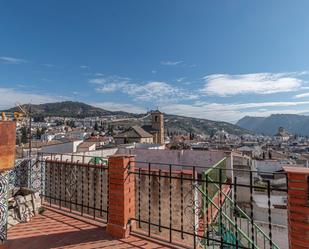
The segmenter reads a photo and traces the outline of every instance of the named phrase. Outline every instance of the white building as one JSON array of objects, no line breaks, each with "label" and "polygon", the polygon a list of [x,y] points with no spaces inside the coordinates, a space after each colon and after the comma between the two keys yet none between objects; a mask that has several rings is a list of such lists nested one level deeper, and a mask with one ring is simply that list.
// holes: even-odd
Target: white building
[{"label": "white building", "polygon": [[41,150],[42,153],[60,153],[58,154],[64,153],[62,154],[68,153],[72,153],[77,152],[78,148],[78,147],[82,142],[83,144],[83,140],[77,140],[73,141],[69,141],[58,144],[51,145],[47,145],[42,147]]}]

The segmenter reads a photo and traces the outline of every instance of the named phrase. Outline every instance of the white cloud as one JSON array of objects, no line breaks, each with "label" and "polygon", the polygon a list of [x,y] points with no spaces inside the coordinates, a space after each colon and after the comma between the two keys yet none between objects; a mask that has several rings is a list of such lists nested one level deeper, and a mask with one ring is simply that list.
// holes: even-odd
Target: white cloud
[{"label": "white cloud", "polygon": [[[176,104],[166,105],[161,108],[165,112],[174,114],[207,119],[212,120],[222,120],[230,122],[234,122],[247,115],[250,116],[267,116],[273,114],[279,113],[284,114],[301,114],[309,111],[309,106],[309,101],[305,101],[301,102],[282,102],[240,103],[220,104],[222,103],[211,103],[197,102],[193,105],[185,104]],[[306,106],[308,104],[308,108],[302,109],[292,109],[286,107]]]},{"label": "white cloud", "polygon": [[127,90],[127,94],[133,95],[137,97],[137,99],[145,101],[154,100],[160,102],[185,100],[185,99],[189,100],[196,99],[198,96],[187,91],[183,89],[175,87],[167,83],[163,82],[158,82],[154,81],[143,85],[137,85],[133,87],[129,87]]},{"label": "white cloud", "polygon": [[117,91],[123,87],[126,87],[121,83],[110,83],[105,85],[104,85],[101,87],[97,88],[97,91],[104,93],[109,93]]},{"label": "white cloud", "polygon": [[101,85],[113,84],[117,84],[121,85],[124,84],[129,83],[130,79],[129,78],[115,75],[113,76],[103,77],[103,75],[102,73],[101,77],[95,78],[89,80],[89,83]]},{"label": "white cloud", "polygon": [[171,85],[165,82],[154,81],[140,84],[134,83],[128,78],[116,76],[111,77],[103,78],[104,77],[91,79],[90,78],[89,82],[100,86],[96,88],[97,91],[103,93],[109,93],[118,91],[127,94],[131,96],[136,100],[147,101],[165,102],[177,102],[183,100],[193,100],[198,98],[198,95],[187,90],[177,87]]},{"label": "white cloud", "polygon": [[109,93],[117,91],[124,91],[124,89],[128,87],[129,79],[129,78],[122,77],[118,76],[109,76],[111,77],[103,78],[105,77],[94,78],[89,80],[89,83],[100,85],[101,86],[96,88],[96,89],[98,92],[105,93]]},{"label": "white cloud", "polygon": [[309,97],[309,92],[301,94],[299,94],[294,96],[294,98],[302,98]]},{"label": "white cloud", "polygon": [[21,91],[11,88],[0,88],[0,97],[1,95],[0,102],[0,110],[1,110],[13,107],[17,104],[15,103],[18,102],[22,104],[32,103],[33,104],[38,104],[51,102],[55,102],[63,100],[63,98],[58,96],[54,96],[45,94],[35,93],[30,93]]},{"label": "white cloud", "polygon": [[23,59],[11,57],[7,57],[4,56],[0,57],[0,62],[7,64],[18,64],[27,63],[28,61]]},{"label": "white cloud", "polygon": [[187,78],[185,77],[181,77],[175,80],[178,82],[182,82]]},{"label": "white cloud", "polygon": [[46,63],[47,64],[41,64],[44,66],[50,68],[55,67],[55,65],[54,64],[50,64]]},{"label": "white cloud", "polygon": [[146,112],[145,108],[136,106],[131,104],[125,104],[113,102],[101,102],[99,103],[92,103],[91,105],[102,108],[107,110],[114,111],[123,111],[133,113],[144,113]]},{"label": "white cloud", "polygon": [[93,78],[95,79],[91,79],[90,78],[89,83],[98,84],[102,84],[106,83],[106,79],[104,78]]},{"label": "white cloud", "polygon": [[[152,105],[160,105],[163,111],[168,113],[210,119],[211,120],[222,120],[230,122],[236,121],[246,115],[255,116],[266,116],[275,113],[295,113],[302,114],[308,112],[309,108],[309,101],[278,101],[260,102],[238,103],[212,103],[203,101],[203,93],[207,95],[226,96],[241,94],[267,94],[300,90],[306,87],[305,81],[299,78],[308,72],[293,72],[289,73],[261,73],[255,74],[233,75],[220,74],[216,75],[210,75],[205,77],[205,84],[203,90],[188,90],[184,85],[187,79],[183,78],[176,79],[177,85],[162,81],[155,81],[135,83],[132,79],[117,76],[105,77],[99,77],[89,80],[89,82],[97,85],[96,91],[103,93],[119,92],[128,95],[132,101],[148,102]],[[296,97],[295,98],[305,97],[305,93]],[[306,96],[309,96],[309,92]]]},{"label": "white cloud", "polygon": [[217,110],[240,110],[256,108],[269,107],[288,107],[305,105],[309,105],[309,101],[302,101],[300,102],[261,102],[253,103],[230,103],[226,104],[216,103],[196,102],[194,106],[207,106],[208,109],[216,111]]},{"label": "white cloud", "polygon": [[89,66],[85,65],[81,65],[80,68],[83,69],[89,69]]},{"label": "white cloud", "polygon": [[234,75],[222,74],[217,74],[211,75],[204,77],[205,83],[204,87],[201,91],[206,95],[229,96],[240,94],[269,94],[283,92],[288,92],[297,90],[302,86],[303,80],[296,77],[302,75],[301,73],[255,73],[253,74]]},{"label": "white cloud", "polygon": [[161,61],[161,65],[168,66],[175,66],[183,63],[183,61]]}]

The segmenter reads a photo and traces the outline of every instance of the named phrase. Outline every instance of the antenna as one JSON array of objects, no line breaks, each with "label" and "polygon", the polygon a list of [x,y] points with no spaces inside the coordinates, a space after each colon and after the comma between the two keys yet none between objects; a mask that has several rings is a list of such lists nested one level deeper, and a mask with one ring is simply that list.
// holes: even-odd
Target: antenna
[{"label": "antenna", "polygon": [[25,110],[19,102],[16,102],[15,104],[19,109],[25,116],[28,116],[28,112]]}]

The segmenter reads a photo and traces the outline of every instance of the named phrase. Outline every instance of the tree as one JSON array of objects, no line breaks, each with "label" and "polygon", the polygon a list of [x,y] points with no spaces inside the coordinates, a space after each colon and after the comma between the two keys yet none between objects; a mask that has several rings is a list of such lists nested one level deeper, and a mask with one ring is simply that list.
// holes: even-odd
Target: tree
[{"label": "tree", "polygon": [[109,135],[114,135],[113,126],[114,125],[109,125],[108,130]]},{"label": "tree", "polygon": [[41,139],[41,134],[42,136],[41,129],[39,128],[37,128],[36,133],[36,137],[37,139]]},{"label": "tree", "polygon": [[42,127],[41,131],[43,136],[43,133],[44,135],[47,130],[47,128],[46,127]]},{"label": "tree", "polygon": [[28,143],[29,140],[28,135],[28,129],[26,127],[22,127],[21,130],[21,143],[25,144]]},{"label": "tree", "polygon": [[75,128],[76,127],[75,122],[74,120],[69,120],[66,122],[67,126],[68,126],[72,128]]},{"label": "tree", "polygon": [[105,126],[103,121],[102,120],[100,124],[101,128],[101,131],[104,132],[105,132]]},{"label": "tree", "polygon": [[167,127],[167,136],[170,137],[171,137],[172,134],[171,133],[169,129]]},{"label": "tree", "polygon": [[195,136],[193,132],[191,130],[189,135],[190,139],[190,140],[194,140]]},{"label": "tree", "polygon": [[37,128],[36,133],[36,137],[37,139],[41,139],[41,137],[44,133],[45,135],[46,129],[47,131],[46,127],[41,127],[43,128]]},{"label": "tree", "polygon": [[55,122],[57,127],[58,126],[64,125],[64,121],[62,120],[56,120]]},{"label": "tree", "polygon": [[97,121],[96,121],[94,126],[94,130],[97,131],[99,131],[99,126]]},{"label": "tree", "polygon": [[45,120],[44,116],[38,115],[39,116],[34,116],[33,118],[33,122],[45,122]]}]

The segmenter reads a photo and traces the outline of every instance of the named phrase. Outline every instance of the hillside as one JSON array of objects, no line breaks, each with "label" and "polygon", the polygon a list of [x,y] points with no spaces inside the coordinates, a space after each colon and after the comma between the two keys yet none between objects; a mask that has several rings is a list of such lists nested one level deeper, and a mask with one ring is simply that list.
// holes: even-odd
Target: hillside
[{"label": "hillside", "polygon": [[[81,118],[89,117],[104,116],[114,115],[125,116],[137,116],[131,113],[121,112],[115,112],[92,106],[81,102],[66,101],[64,102],[50,103],[35,105],[31,105],[32,116],[45,116],[43,117],[52,116],[66,117]],[[16,107],[6,110],[11,112],[20,110]],[[29,109],[28,105],[21,106],[28,111]]]},{"label": "hillside", "polygon": [[251,117],[247,116],[239,120],[236,125],[237,125],[245,129],[247,129],[260,134],[270,135],[274,135],[277,131],[280,126],[285,128],[289,132],[293,134],[305,135],[309,135],[309,116],[292,114],[274,114],[267,117]]},{"label": "hillside", "polygon": [[[150,119],[140,120],[139,117],[145,116],[145,114],[136,114],[119,111],[115,112],[96,107],[80,102],[64,101],[66,102],[49,103],[31,106],[33,116],[41,116],[45,117],[50,116],[71,117],[75,118],[96,117],[103,117],[113,115],[115,115],[119,118],[130,118],[117,122],[113,122],[114,125],[121,125],[130,126],[136,124],[141,125]],[[184,133],[194,132],[194,133],[211,135],[217,131],[223,129],[229,133],[239,135],[249,133],[249,131],[232,124],[226,122],[214,121],[203,119],[173,115],[165,114],[165,127],[171,131],[178,131]],[[19,111],[17,107],[5,111]],[[28,109],[28,105],[24,105],[24,109]]]},{"label": "hillside", "polygon": [[220,121],[213,121],[205,119],[194,118],[167,114],[166,116],[165,114],[165,126],[172,131],[175,130],[180,130],[188,132],[193,131],[191,132],[198,133],[202,133],[210,135],[214,134],[216,131],[220,130],[224,130],[231,134],[239,135],[251,133],[250,131],[229,123]]}]

